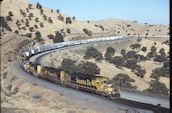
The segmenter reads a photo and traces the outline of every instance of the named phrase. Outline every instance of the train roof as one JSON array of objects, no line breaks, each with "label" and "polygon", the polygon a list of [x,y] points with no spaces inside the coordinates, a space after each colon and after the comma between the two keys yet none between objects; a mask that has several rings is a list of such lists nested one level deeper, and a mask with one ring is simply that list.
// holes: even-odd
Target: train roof
[{"label": "train roof", "polygon": [[78,77],[80,79],[89,79],[90,80],[98,78],[103,78],[103,76],[99,76],[88,74],[86,74],[75,72],[70,74],[72,78],[73,77]]}]

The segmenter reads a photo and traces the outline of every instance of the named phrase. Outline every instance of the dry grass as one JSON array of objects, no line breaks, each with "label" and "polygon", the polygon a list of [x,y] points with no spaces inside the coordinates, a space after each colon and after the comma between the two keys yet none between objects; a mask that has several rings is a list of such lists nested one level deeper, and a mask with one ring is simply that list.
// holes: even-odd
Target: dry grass
[{"label": "dry grass", "polygon": [[[56,67],[60,66],[60,65],[64,58],[68,58],[79,61],[78,62],[78,63],[81,61],[87,61],[96,63],[97,65],[100,69],[100,74],[101,76],[105,76],[111,78],[112,78],[119,73],[121,73],[128,74],[131,78],[135,80],[134,84],[133,82],[132,84],[138,87],[137,88],[137,89],[142,91],[148,88],[149,88],[149,83],[152,78],[150,77],[152,72],[155,68],[158,68],[163,66],[163,63],[159,63],[155,62],[152,60],[146,60],[148,61],[138,63],[142,68],[146,70],[146,73],[144,78],[140,78],[129,69],[123,67],[122,69],[115,67],[116,66],[103,60],[100,64],[100,62],[97,62],[93,59],[91,59],[87,60],[83,59],[84,51],[85,53],[86,48],[80,48],[82,49],[70,50],[66,50],[65,52],[59,53],[56,54],[46,58],[44,62],[44,64],[51,66],[51,62],[56,61],[54,62],[59,62],[52,64]],[[136,43],[136,41],[135,39],[127,42],[123,41],[125,42],[106,44],[94,44],[93,47],[95,47],[104,54],[106,52],[106,48],[110,46],[112,47],[116,50],[115,57],[116,55],[118,56],[121,54],[119,53],[121,49],[124,49],[128,51],[132,49],[128,48],[131,46],[129,45]],[[147,48],[147,52],[143,52],[140,50],[137,51],[137,53],[142,54],[145,56],[149,52],[152,45],[154,45],[154,42],[156,41],[153,41],[149,39],[142,39],[141,43],[140,41],[141,47],[146,46]],[[159,42],[156,42],[157,51],[157,52],[161,49],[159,48],[164,48],[166,53],[169,51],[169,46],[167,45],[163,45]],[[169,89],[169,78],[165,77],[161,77],[160,80],[160,82],[165,83],[168,89]],[[52,60],[49,60],[50,59]]]}]

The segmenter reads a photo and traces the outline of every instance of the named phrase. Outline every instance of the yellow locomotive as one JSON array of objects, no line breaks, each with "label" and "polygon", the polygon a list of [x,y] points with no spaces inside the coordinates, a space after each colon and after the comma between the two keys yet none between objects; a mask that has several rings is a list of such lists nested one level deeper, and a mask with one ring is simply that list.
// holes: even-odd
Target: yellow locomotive
[{"label": "yellow locomotive", "polygon": [[53,68],[51,67],[43,66],[39,64],[31,62],[27,62],[24,67],[28,72],[32,72],[32,73],[40,78],[42,78],[50,81],[56,83],[61,84],[61,85],[73,88],[80,90],[89,92],[105,96],[109,97],[115,99],[113,98],[118,98],[120,95],[119,91],[120,91],[119,87],[113,87],[111,83],[110,82],[109,78],[101,76],[91,75],[79,73],[66,73],[62,70]]}]

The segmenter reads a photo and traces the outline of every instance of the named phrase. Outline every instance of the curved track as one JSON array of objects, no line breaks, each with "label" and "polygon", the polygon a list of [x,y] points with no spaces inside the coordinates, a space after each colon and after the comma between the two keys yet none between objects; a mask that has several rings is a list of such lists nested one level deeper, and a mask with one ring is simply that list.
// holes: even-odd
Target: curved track
[{"label": "curved track", "polygon": [[[116,100],[114,100],[116,104],[116,102],[118,103],[125,104],[122,106],[127,105],[125,106],[130,106],[130,107],[132,106],[136,108],[145,109],[150,110],[157,113],[167,113],[170,111],[166,108],[160,107],[149,104],[147,104],[143,103],[130,100],[122,98]],[[32,61],[40,62],[41,58],[44,58],[42,57],[51,53],[51,52],[55,53],[55,52],[59,51],[59,52],[67,49],[71,49],[85,46],[89,45],[90,44],[85,44],[83,45],[79,45],[71,47],[67,47],[60,49],[51,51],[50,53],[50,51],[39,54],[32,57],[31,60]],[[52,86],[51,88],[44,85],[45,83],[45,82],[50,83],[46,81],[42,80],[40,81],[44,81],[39,83],[41,84],[40,85],[50,89],[52,89]],[[38,78],[36,78],[32,76],[33,77],[29,77],[29,78],[33,78],[29,80],[32,82],[33,82],[33,81],[37,83],[38,83]],[[17,69],[21,71],[22,71],[22,70],[19,65],[19,63]],[[26,79],[28,79],[28,77],[29,76],[25,76]],[[94,97],[98,97],[100,96],[94,95]],[[71,91],[71,89],[67,88],[67,89]],[[74,91],[76,92],[80,92],[81,91]],[[55,84],[51,83],[50,84],[54,85]],[[84,93],[84,97],[85,95],[85,93],[83,92],[81,93]],[[89,95],[93,95],[91,94],[86,94]],[[107,99],[106,99],[106,100],[110,101]],[[60,87],[62,86],[57,86]],[[24,75],[26,75],[25,73]],[[104,97],[103,99],[105,99]],[[168,104],[167,105],[168,107]]]}]

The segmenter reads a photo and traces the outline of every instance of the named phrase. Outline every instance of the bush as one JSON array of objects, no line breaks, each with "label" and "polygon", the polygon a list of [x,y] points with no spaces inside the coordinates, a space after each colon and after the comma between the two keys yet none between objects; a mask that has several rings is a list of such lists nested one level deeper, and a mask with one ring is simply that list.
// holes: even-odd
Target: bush
[{"label": "bush", "polygon": [[50,34],[47,36],[49,39],[54,39],[56,37],[54,35]]},{"label": "bush", "polygon": [[120,56],[117,56],[113,57],[110,61],[110,63],[112,63],[116,65],[118,67],[122,67],[124,64],[124,58]]},{"label": "bush", "polygon": [[40,27],[44,27],[44,25],[41,21],[40,23]]},{"label": "bush", "polygon": [[100,52],[95,48],[94,47],[91,47],[87,48],[87,50],[85,52],[84,58],[88,59],[91,58],[96,58]]},{"label": "bush", "polygon": [[38,29],[38,26],[36,25],[33,26],[37,29]]},{"label": "bush", "polygon": [[115,49],[111,47],[108,47],[106,50],[105,56],[105,60],[108,60],[112,58],[112,57],[115,53]]},{"label": "bush", "polygon": [[76,17],[74,17],[76,16],[72,17],[73,21],[75,21]]},{"label": "bush", "polygon": [[39,18],[37,18],[36,17],[35,22],[39,22]]},{"label": "bush", "polygon": [[126,51],[123,49],[121,50],[121,54],[124,58],[126,54]]},{"label": "bush", "polygon": [[37,42],[38,43],[43,43],[44,40],[42,39],[41,34],[38,30],[35,34],[35,38],[34,38]]},{"label": "bush", "polygon": [[164,62],[166,59],[165,55],[156,55],[154,59],[155,62]]},{"label": "bush", "polygon": [[51,18],[50,16],[48,19],[49,24],[50,23],[54,23],[53,22]]},{"label": "bush", "polygon": [[158,49],[154,46],[151,47],[151,52],[156,52],[156,49]]},{"label": "bush", "polygon": [[70,29],[68,27],[66,32],[69,34],[71,33]]},{"label": "bush", "polygon": [[147,56],[145,57],[149,58],[147,59],[155,57],[157,54],[156,52],[148,52]]},{"label": "bush", "polygon": [[98,67],[95,63],[89,62],[82,62],[77,66],[78,68],[78,72],[86,74],[99,74],[100,72],[100,68],[98,68]]},{"label": "bush", "polygon": [[102,30],[103,31],[104,31],[104,27],[100,25],[100,27]]},{"label": "bush", "polygon": [[167,55],[165,53],[165,49],[163,48],[162,47],[159,51],[159,53],[163,56]]},{"label": "bush", "polygon": [[162,68],[157,68],[153,70],[152,71],[151,77],[157,79],[159,79],[161,77],[169,77],[170,73],[170,72],[169,68],[161,67]]},{"label": "bush", "polygon": [[118,74],[113,78],[112,78],[111,82],[116,86],[118,86],[128,88],[136,88],[136,86],[132,86],[131,82],[135,82],[135,80],[130,78],[127,74],[120,73]]},{"label": "bush", "polygon": [[146,70],[145,69],[141,69],[141,66],[139,65],[137,65],[134,70],[133,70],[136,75],[140,77],[144,77],[145,73],[146,75]]},{"label": "bush", "polygon": [[133,70],[135,69],[137,65],[137,61],[134,59],[130,59],[126,61],[124,65],[125,67],[130,69]]},{"label": "bush", "polygon": [[57,30],[56,35],[53,40],[54,43],[60,42],[64,42],[64,40],[62,34],[58,31]]},{"label": "bush", "polygon": [[6,21],[8,22],[9,21],[13,21],[11,17],[12,16],[6,16]]},{"label": "bush", "polygon": [[33,5],[29,3],[28,6],[29,9],[34,9],[32,7]]},{"label": "bush", "polygon": [[32,27],[29,28],[30,32],[34,32],[34,28]]},{"label": "bush", "polygon": [[[0,29],[1,27],[6,29],[7,30],[12,31],[12,28],[11,30],[10,25],[9,27],[7,22],[6,22],[4,17],[0,16],[0,23],[1,21],[0,25]],[[0,33],[1,33],[1,32],[0,31]]]},{"label": "bush", "polygon": [[69,17],[67,17],[66,20],[66,24],[69,24],[67,23],[72,24],[71,18]]},{"label": "bush", "polygon": [[76,68],[75,63],[77,62],[68,58],[64,58],[61,64],[61,66],[64,71],[69,72],[71,73],[76,72]]},{"label": "bush", "polygon": [[43,19],[46,20],[47,20],[47,16],[45,15],[43,15]]},{"label": "bush", "polygon": [[92,32],[88,30],[85,28],[83,30],[84,33],[91,37],[92,36]]},{"label": "bush", "polygon": [[130,45],[130,48],[133,49],[140,49],[140,46],[142,45],[138,44],[134,44]]},{"label": "bush", "polygon": [[157,80],[151,80],[150,83],[150,85],[149,89],[147,89],[148,92],[155,93],[168,95],[168,89],[164,83],[161,83]]},{"label": "bush", "polygon": [[138,54],[137,53],[134,57],[136,60],[140,62],[140,61],[144,61],[148,59],[142,55]]},{"label": "bush", "polygon": [[25,22],[26,27],[30,27],[29,22],[28,18],[27,20],[26,18],[26,24]]},{"label": "bush", "polygon": [[60,10],[58,9],[55,11],[58,13],[60,13]]},{"label": "bush", "polygon": [[12,12],[13,11],[9,11],[9,16],[14,16]]},{"label": "bush", "polygon": [[64,21],[64,17],[60,14],[58,17],[59,20]]},{"label": "bush", "polygon": [[102,53],[99,52],[96,57],[95,60],[95,61],[100,62],[104,59],[103,58]]},{"label": "bush", "polygon": [[145,46],[140,49],[144,52],[148,51],[147,50],[147,46],[146,48]]},{"label": "bush", "polygon": [[134,57],[136,54],[136,52],[134,51],[128,51],[126,55],[125,54],[125,59],[129,59],[134,58]]},{"label": "bush", "polygon": [[18,34],[19,33],[18,30],[15,30],[15,33]]}]

